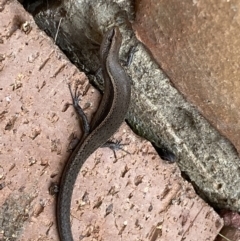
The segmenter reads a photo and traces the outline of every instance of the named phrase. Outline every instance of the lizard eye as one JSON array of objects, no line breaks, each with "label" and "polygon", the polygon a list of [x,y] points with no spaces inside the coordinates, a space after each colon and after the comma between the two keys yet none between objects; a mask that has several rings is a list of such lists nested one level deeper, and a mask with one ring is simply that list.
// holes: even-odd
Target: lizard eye
[{"label": "lizard eye", "polygon": [[108,42],[111,43],[112,41],[112,36],[109,36],[108,38]]}]

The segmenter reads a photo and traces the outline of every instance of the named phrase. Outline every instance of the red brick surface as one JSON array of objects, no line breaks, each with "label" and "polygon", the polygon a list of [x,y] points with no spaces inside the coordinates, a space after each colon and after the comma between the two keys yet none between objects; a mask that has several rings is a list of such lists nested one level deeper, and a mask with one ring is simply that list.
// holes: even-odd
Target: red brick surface
[{"label": "red brick surface", "polygon": [[150,50],[152,54],[174,85],[185,97],[189,102],[193,103],[204,116],[225,136],[231,141],[240,153],[240,99],[239,95],[240,89],[239,75],[240,51],[239,47],[240,43],[240,15],[239,13],[240,1],[220,1],[216,0],[210,1],[174,0],[176,1],[160,0],[141,0],[136,2],[136,11],[137,15],[135,20],[134,27],[139,37]]},{"label": "red brick surface", "polygon": [[[66,58],[46,35],[37,28],[33,20],[15,0],[2,5],[0,28],[0,54],[1,58],[0,87],[0,127],[0,235],[0,239],[11,238],[18,240],[58,240],[55,216],[56,197],[49,194],[48,188],[53,183],[58,182],[63,168],[69,154],[66,149],[75,132],[79,135],[79,124],[72,107],[66,108],[66,104],[71,101],[67,83],[76,81],[79,85],[79,90],[83,92],[88,82],[84,74],[80,73]],[[116,160],[111,151],[105,148],[93,153],[84,166],[80,173],[76,183],[73,197],[71,215],[73,233],[76,240],[191,240],[214,240],[222,225],[222,221],[216,213],[196,195],[191,186],[181,178],[180,172],[175,164],[171,165],[161,160],[153,149],[150,144],[133,134],[129,128],[124,124],[114,138],[122,139],[124,143],[130,143],[125,148],[131,155],[119,150]],[[100,95],[91,87],[81,102],[82,106],[90,106],[86,111],[90,118],[95,111]]]}]

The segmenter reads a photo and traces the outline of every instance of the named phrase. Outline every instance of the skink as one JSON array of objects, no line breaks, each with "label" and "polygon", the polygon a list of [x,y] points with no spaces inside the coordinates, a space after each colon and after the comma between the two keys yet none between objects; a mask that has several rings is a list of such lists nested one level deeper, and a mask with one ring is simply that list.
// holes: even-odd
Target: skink
[{"label": "skink", "polygon": [[57,206],[57,220],[59,236],[61,241],[73,241],[70,220],[70,208],[73,189],[76,179],[81,168],[86,160],[95,150],[101,146],[117,131],[124,119],[130,103],[131,87],[129,78],[122,67],[119,62],[119,50],[121,45],[122,39],[119,29],[115,27],[106,32],[103,39],[100,50],[101,63],[104,77],[104,93],[98,109],[91,123],[89,134],[84,137],[72,154],[65,167],[60,182]]}]

